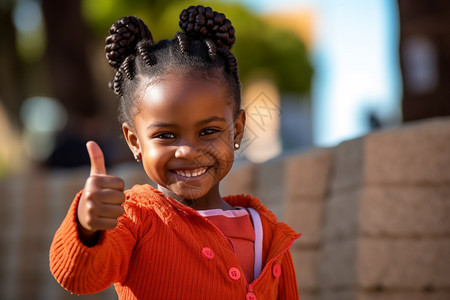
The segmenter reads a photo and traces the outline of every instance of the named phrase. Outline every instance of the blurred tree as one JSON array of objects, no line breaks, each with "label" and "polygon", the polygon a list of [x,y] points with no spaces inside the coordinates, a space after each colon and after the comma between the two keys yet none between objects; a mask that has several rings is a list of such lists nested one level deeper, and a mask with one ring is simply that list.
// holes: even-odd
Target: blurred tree
[{"label": "blurred tree", "polygon": [[89,32],[86,27],[81,14],[81,0],[60,1],[58,0],[42,0],[42,6],[46,25],[47,39],[47,58],[50,70],[50,76],[54,94],[58,99],[62,101],[71,115],[92,116],[97,114],[99,110],[99,103],[94,91],[94,87],[87,56],[87,47],[89,43]]},{"label": "blurred tree", "polygon": [[100,113],[100,102],[97,96],[87,54],[87,47],[91,41],[89,33],[81,13],[81,0],[70,0],[66,1],[52,0],[43,0],[42,4],[47,38],[46,58],[48,65],[52,93],[66,108],[69,116],[67,125],[58,139],[54,151],[46,163],[51,166],[66,167],[76,166],[89,163],[84,145],[86,141],[102,135],[100,126],[93,126],[93,122],[97,124]]},{"label": "blurred tree", "polygon": [[20,126],[19,117],[20,106],[25,96],[25,90],[23,87],[25,86],[23,72],[24,66],[16,50],[16,30],[13,21],[13,13],[14,1],[4,1],[0,6],[0,67],[0,101],[2,101],[15,127]]},{"label": "blurred tree", "polygon": [[155,40],[172,38],[175,32],[179,30],[178,19],[181,10],[191,5],[200,3],[211,7],[215,10],[225,13],[232,22],[236,30],[236,43],[233,50],[238,60],[240,76],[243,83],[255,73],[261,71],[270,74],[275,80],[282,92],[291,92],[303,94],[307,94],[310,90],[311,81],[313,72],[304,43],[292,33],[272,26],[251,12],[242,5],[219,2],[174,0],[168,1],[154,1],[136,0],[132,1],[116,0],[108,1],[107,7],[103,4],[106,0],[96,1],[83,0],[83,11],[94,32],[102,36],[106,36],[106,29],[119,18],[126,15],[136,15],[142,18],[150,28]]},{"label": "blurred tree", "polygon": [[[30,0],[41,4],[45,23],[45,33],[43,38],[37,37],[45,46],[45,58],[38,56],[34,62],[24,61],[16,41],[16,29],[13,21],[14,9],[19,1],[11,0],[0,1],[0,81],[0,99],[4,104],[11,120],[16,122],[16,127],[20,126],[19,120],[20,106],[25,99],[32,96],[41,95],[51,96],[61,101],[68,111],[68,124],[59,141],[53,165],[78,165],[88,162],[83,143],[88,139],[111,135],[111,126],[101,127],[101,120],[105,111],[102,106],[107,102],[102,90],[97,85],[92,70],[101,70],[95,75],[104,74],[102,70],[108,69],[111,73],[111,77],[104,79],[105,86],[112,77],[112,71],[107,68],[106,60],[101,61],[93,59],[97,52],[89,50],[91,46],[101,51],[100,42],[105,38],[108,28],[120,17],[131,14],[141,17],[148,25],[155,39],[171,38],[178,29],[178,16],[182,9],[199,2],[180,0],[98,0],[94,1],[86,0]],[[256,73],[262,71],[274,78],[281,91],[307,94],[310,89],[312,71],[303,42],[293,34],[273,27],[241,5],[207,1],[199,1],[218,11],[224,12],[233,23],[237,32],[237,41],[233,50],[239,62],[240,74],[243,84]],[[72,156],[70,161],[64,158]],[[118,147],[111,145],[110,149]]]}]

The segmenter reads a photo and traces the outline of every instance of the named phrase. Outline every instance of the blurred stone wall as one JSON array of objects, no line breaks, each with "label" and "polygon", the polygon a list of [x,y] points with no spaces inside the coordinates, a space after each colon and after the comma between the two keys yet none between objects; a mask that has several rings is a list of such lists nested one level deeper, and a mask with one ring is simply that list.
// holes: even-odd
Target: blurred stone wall
[{"label": "blurred stone wall", "polygon": [[345,142],[333,148],[312,150],[283,157],[265,164],[239,166],[227,179],[224,186],[227,193],[246,191],[256,195],[283,220],[303,235],[294,245],[292,250],[301,300],[379,300],[417,300],[421,299],[450,300],[450,118],[446,117],[411,123],[400,128],[372,133],[360,138]]},{"label": "blurred stone wall", "polygon": [[[281,219],[303,235],[291,248],[296,270],[301,300],[380,299],[386,300],[450,299],[450,117],[411,123],[400,128],[372,133],[328,149],[312,149],[306,152],[290,154],[263,164],[236,164],[221,186],[223,194],[250,193],[258,197]],[[0,209],[0,299],[63,299],[80,298],[67,292],[56,283],[48,269],[48,250],[54,233],[64,217],[74,195],[84,184],[88,169],[31,174],[27,177],[3,179],[0,183],[1,204]],[[125,164],[111,170],[112,174],[122,177],[129,187],[148,181],[139,164]],[[84,297],[80,299],[116,299],[115,293],[111,288],[99,294]]]}]

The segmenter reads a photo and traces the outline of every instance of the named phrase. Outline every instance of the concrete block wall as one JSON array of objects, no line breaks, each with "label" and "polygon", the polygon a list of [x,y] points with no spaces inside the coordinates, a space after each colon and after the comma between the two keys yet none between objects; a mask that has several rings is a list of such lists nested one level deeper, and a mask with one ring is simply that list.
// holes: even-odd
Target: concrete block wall
[{"label": "concrete block wall", "polygon": [[224,180],[222,186],[223,194],[249,193],[256,196],[271,210],[275,213],[280,220],[289,224],[297,232],[302,233],[302,237],[296,241],[291,249],[292,256],[295,264],[297,280],[301,294],[301,300],[317,299],[319,293],[318,274],[318,259],[321,240],[324,205],[326,197],[331,165],[332,149],[316,149],[308,152],[294,154],[279,158],[261,165],[241,164],[234,167],[232,171]]},{"label": "concrete block wall", "polygon": [[[303,235],[293,246],[291,250],[296,270],[301,300],[356,300],[450,299],[450,118],[428,120],[394,129],[373,133],[363,137],[345,142],[333,148],[317,149],[287,155],[261,165],[237,162],[220,187],[224,195],[240,193],[252,194],[260,198],[278,217]],[[83,168],[75,170],[32,173],[26,176],[3,178],[0,183],[0,299],[70,299],[78,297],[65,291],[54,280],[48,268],[48,251],[53,235],[66,213],[74,194],[82,187],[89,170]],[[135,184],[147,183],[148,179],[139,164],[133,163],[116,167],[109,172],[123,178],[128,189]],[[99,294],[82,297],[81,299],[116,299],[114,290],[110,288]]]},{"label": "concrete block wall", "polygon": [[[67,212],[71,201],[69,195],[73,198],[74,193],[83,186],[83,179],[88,173],[87,169],[68,172],[59,172],[40,174],[32,174],[18,178],[11,178],[3,179],[0,185],[1,202],[0,207],[0,219],[2,223],[0,234],[0,298],[9,300],[22,299],[73,299],[79,297],[69,293],[59,286],[50,273],[48,255],[52,237]],[[85,299],[114,299],[114,291],[108,290],[97,296],[89,296]]]},{"label": "concrete block wall", "polygon": [[318,271],[319,255],[321,247],[323,215],[331,164],[332,153],[331,149],[317,149],[317,150],[298,155],[288,156],[284,161],[286,172],[285,188],[286,194],[285,201],[287,203],[284,216],[284,221],[293,227],[297,232],[302,233],[302,237],[293,245],[291,252],[293,257],[300,292],[303,300],[317,299],[319,288]]},{"label": "concrete block wall", "polygon": [[[59,300],[80,299],[77,295],[71,294],[62,288],[54,279],[49,269],[49,249],[53,236],[66,214],[75,194],[82,188],[89,173],[88,167],[67,171],[55,171],[34,173],[19,177],[3,178],[0,183],[0,299],[5,300],[52,299]],[[128,188],[134,183],[145,183],[147,179],[141,168],[136,168],[137,164],[126,165],[115,168],[112,172],[124,179]],[[118,299],[114,289],[110,288],[98,294],[83,296],[81,299],[99,300],[106,299]]]},{"label": "concrete block wall", "polygon": [[320,251],[319,263],[320,299],[332,300],[339,299],[450,299],[450,118],[428,120],[404,126],[398,129],[373,133],[361,138],[345,142],[334,149],[333,162],[328,195],[325,206],[322,241],[323,246]]}]

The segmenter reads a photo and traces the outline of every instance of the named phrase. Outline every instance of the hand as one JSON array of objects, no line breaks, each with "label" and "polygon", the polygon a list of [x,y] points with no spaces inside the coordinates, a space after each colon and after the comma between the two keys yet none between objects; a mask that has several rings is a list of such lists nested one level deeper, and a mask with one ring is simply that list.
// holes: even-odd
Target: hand
[{"label": "hand", "polygon": [[107,175],[106,172],[103,153],[98,144],[90,140],[86,146],[89,154],[91,165],[90,175],[85,184],[84,190],[78,205],[77,217],[80,225],[79,228],[80,237],[83,242],[91,243],[97,231],[113,229],[119,224],[117,219],[125,212],[121,204],[125,201],[124,188],[124,181],[118,177]]}]

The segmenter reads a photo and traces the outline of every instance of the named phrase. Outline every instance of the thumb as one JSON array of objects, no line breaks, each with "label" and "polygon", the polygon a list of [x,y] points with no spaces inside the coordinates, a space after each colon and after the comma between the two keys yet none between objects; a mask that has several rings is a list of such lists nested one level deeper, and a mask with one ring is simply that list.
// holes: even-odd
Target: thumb
[{"label": "thumb", "polygon": [[92,141],[89,141],[86,145],[86,146],[90,159],[91,166],[90,175],[106,175],[106,171],[103,152],[96,142]]}]

